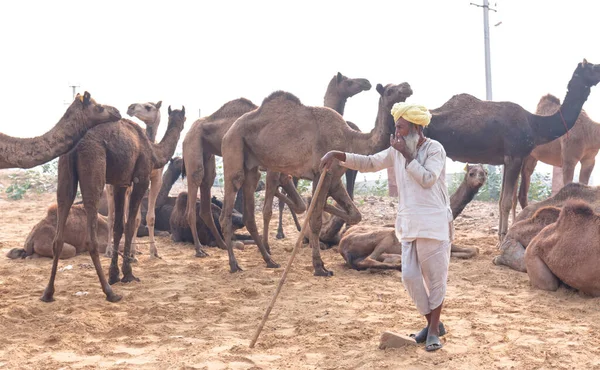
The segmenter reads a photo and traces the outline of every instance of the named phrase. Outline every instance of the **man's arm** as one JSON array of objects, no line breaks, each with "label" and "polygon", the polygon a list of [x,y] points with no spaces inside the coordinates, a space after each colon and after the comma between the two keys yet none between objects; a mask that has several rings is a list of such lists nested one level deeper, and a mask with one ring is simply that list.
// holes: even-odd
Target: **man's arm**
[{"label": "man's arm", "polygon": [[373,155],[363,155],[348,153],[346,153],[346,160],[340,163],[344,167],[362,172],[374,172],[391,167],[393,167],[393,157],[395,149],[391,147]]},{"label": "man's arm", "polygon": [[412,177],[416,181],[424,188],[431,188],[437,181],[445,165],[446,160],[446,156],[443,148],[441,146],[430,149],[427,154],[427,158],[422,166],[417,160],[413,160],[406,166],[406,170]]}]

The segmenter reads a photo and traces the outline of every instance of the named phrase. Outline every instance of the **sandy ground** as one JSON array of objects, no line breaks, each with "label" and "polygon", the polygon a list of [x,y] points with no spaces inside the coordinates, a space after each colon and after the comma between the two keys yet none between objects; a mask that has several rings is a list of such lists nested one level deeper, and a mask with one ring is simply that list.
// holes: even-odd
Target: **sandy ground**
[{"label": "sandy ground", "polygon": [[[47,304],[39,300],[49,276],[51,259],[9,260],[3,256],[10,248],[21,247],[29,230],[45,213],[46,207],[54,201],[54,194],[33,194],[20,201],[7,201],[2,189],[0,208],[3,219],[0,238],[0,368],[13,369],[147,368],[168,369],[391,369],[600,368],[599,301],[562,288],[554,293],[531,290],[527,275],[492,265],[496,242],[497,206],[493,204],[474,202],[465,209],[464,216],[457,220],[457,244],[479,247],[481,252],[474,260],[451,260],[448,292],[443,319],[448,330],[443,349],[435,353],[427,353],[422,346],[378,351],[379,337],[385,329],[407,334],[421,328],[423,323],[402,286],[399,272],[359,272],[347,269],[336,249],[322,252],[326,265],[336,273],[332,278],[313,278],[310,251],[305,247],[300,252],[255,349],[249,349],[248,345],[283,271],[266,269],[254,245],[236,253],[244,273],[229,274],[226,252],[212,248],[208,250],[210,257],[203,259],[193,258],[193,246],[173,244],[169,238],[159,237],[158,244],[163,260],[148,259],[148,245],[139,245],[143,253],[133,271],[142,282],[114,285],[115,291],[125,297],[116,305],[105,300],[88,254],[59,262],[59,267],[73,266],[58,273],[54,303]],[[381,224],[393,222],[394,210],[391,198],[357,198],[365,223]],[[271,235],[274,259],[285,267],[297,234],[288,214],[286,221],[287,240],[278,241]],[[106,271],[110,261],[101,258]]]}]

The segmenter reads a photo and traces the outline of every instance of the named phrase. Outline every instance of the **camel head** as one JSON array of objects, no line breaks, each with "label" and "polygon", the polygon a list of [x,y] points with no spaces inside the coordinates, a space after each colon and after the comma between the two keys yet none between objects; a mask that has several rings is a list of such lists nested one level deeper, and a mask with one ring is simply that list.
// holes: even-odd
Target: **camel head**
[{"label": "camel head", "polygon": [[395,126],[393,118],[391,114],[391,109],[394,104],[400,102],[405,102],[407,98],[411,96],[413,92],[410,86],[407,82],[405,82],[398,84],[387,84],[385,87],[381,84],[377,84],[376,89],[380,95],[379,104],[379,108],[380,112],[385,112],[387,119],[385,129],[389,131],[390,134],[395,132]]},{"label": "camel head", "polygon": [[336,78],[336,89],[339,95],[348,98],[353,96],[361,92],[370,90],[371,86],[370,82],[366,79],[362,78],[349,78],[345,76],[338,72]]},{"label": "camel head", "polygon": [[76,114],[85,116],[90,122],[98,124],[117,121],[121,119],[121,115],[117,108],[111,106],[98,104],[93,98],[92,100],[90,93],[86,91],[83,95],[77,94],[74,101],[67,110],[66,114]]},{"label": "camel head", "polygon": [[465,167],[466,174],[464,180],[467,184],[470,189],[477,190],[481,188],[485,184],[488,175],[487,171],[482,164],[477,164],[471,165],[467,163]]},{"label": "camel head", "polygon": [[185,108],[183,105],[181,110],[172,110],[170,105],[168,108],[169,119],[168,124],[168,128],[175,127],[179,130],[183,130],[184,122],[186,121],[185,112]]},{"label": "camel head", "polygon": [[146,103],[136,103],[132,104],[128,107],[127,114],[132,117],[136,117],[148,125],[149,124],[160,121],[160,108],[162,104],[162,101],[155,103],[148,102]]},{"label": "camel head", "polygon": [[597,85],[600,81],[600,65],[596,64],[589,63],[585,58],[583,62],[579,63],[574,73],[573,80],[578,80],[582,83],[587,87],[593,86]]}]

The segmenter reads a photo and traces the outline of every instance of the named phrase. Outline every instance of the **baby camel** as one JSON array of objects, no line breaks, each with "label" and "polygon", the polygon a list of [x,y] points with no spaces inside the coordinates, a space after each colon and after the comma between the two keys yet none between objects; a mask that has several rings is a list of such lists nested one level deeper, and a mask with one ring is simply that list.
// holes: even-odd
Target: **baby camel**
[{"label": "baby camel", "polygon": [[[358,225],[350,228],[346,231],[339,243],[339,251],[350,267],[359,270],[370,268],[387,269],[401,269],[401,258],[402,250],[401,245],[396,236],[394,226],[377,227],[362,225]],[[487,179],[487,172],[481,164],[471,165],[467,164],[465,176],[461,184],[451,197],[450,201],[453,217],[457,217],[474,197]],[[471,258],[479,253],[477,248],[461,247],[452,244],[451,249],[452,256],[459,258]]]},{"label": "baby camel", "polygon": [[[127,187],[134,184],[129,201],[129,212],[125,230],[125,238],[122,282],[140,281],[132,274],[130,255],[131,243],[135,228],[135,218],[141,201],[148,187],[150,175],[153,169],[163,167],[172,156],[185,122],[185,109],[172,111],[169,106],[169,121],[166,133],[159,145],[151,143],[142,129],[133,122],[125,120],[102,125],[89,130],[76,149],[59,158],[57,199],[58,207],[58,215],[57,230],[53,245],[54,258],[49,282],[40,300],[47,302],[53,301],[54,285],[59,258],[63,250],[65,224],[79,184],[87,216],[90,244],[90,254],[107,300],[113,302],[119,301],[121,297],[113,292],[109,284],[119,281],[118,253],[116,253],[123,231],[123,212]],[[97,227],[98,212],[97,206],[106,182],[115,187],[115,217],[113,241],[113,254],[109,271],[109,280],[107,281],[103,272],[98,252]]]}]

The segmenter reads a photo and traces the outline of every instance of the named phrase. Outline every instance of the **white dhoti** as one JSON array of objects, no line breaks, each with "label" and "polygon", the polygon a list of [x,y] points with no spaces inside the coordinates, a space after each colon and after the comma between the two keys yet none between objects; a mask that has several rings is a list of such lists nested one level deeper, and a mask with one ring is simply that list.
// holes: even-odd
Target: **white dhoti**
[{"label": "white dhoti", "polygon": [[411,242],[402,241],[402,277],[403,283],[418,310],[422,315],[426,315],[436,308],[441,305],[445,298],[451,249],[451,240],[442,241],[433,239],[419,238]]}]

